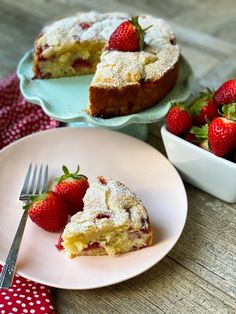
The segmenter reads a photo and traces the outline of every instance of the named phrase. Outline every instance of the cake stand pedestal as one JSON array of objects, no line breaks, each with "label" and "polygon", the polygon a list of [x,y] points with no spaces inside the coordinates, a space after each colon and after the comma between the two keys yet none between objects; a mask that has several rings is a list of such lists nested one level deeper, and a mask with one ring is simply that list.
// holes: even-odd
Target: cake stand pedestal
[{"label": "cake stand pedestal", "polygon": [[[115,129],[115,131],[117,131],[134,137],[139,139],[143,141],[145,141],[147,140],[148,132],[148,125],[146,124],[132,124],[128,125],[119,129]],[[69,127],[97,127],[96,125],[90,124],[83,122],[72,122],[65,124]]]}]

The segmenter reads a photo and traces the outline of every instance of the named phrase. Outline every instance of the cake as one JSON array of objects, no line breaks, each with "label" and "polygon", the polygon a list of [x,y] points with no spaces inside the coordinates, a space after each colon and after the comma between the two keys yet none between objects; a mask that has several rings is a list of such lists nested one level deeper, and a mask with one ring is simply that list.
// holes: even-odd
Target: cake
[{"label": "cake", "polygon": [[91,116],[106,118],[139,112],[156,104],[169,92],[173,89],[177,79],[179,66],[179,48],[177,44],[175,35],[167,23],[162,19],[146,15],[139,16],[138,21],[142,29],[147,29],[144,34],[144,48],[139,51],[129,51],[109,50],[108,44],[110,37],[119,26],[130,18],[128,14],[115,12],[102,14],[93,12],[81,13],[55,22],[45,27],[35,41],[33,68],[35,78],[43,79],[64,77],[80,75],[94,74],[89,91],[89,98],[88,111]]},{"label": "cake", "polygon": [[112,255],[125,253],[146,247],[152,244],[152,229],[150,225],[147,211],[139,198],[123,184],[113,179],[104,177],[98,177],[96,181],[90,185],[84,197],[84,210],[75,214],[65,228],[62,235],[62,245],[70,258],[83,255],[89,256],[104,255]]}]

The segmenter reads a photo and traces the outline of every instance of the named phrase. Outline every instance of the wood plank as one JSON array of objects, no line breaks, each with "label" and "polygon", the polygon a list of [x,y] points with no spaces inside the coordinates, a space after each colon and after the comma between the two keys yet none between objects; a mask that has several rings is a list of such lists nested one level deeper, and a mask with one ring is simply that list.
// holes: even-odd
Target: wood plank
[{"label": "wood plank", "polygon": [[35,37],[42,25],[40,20],[34,19],[34,17],[30,15],[25,16],[25,14],[17,10],[13,10],[13,8],[7,5],[1,5],[0,16],[0,33],[1,37],[0,46],[0,61],[1,67],[0,72],[0,76],[3,77],[11,72],[16,71],[17,64],[22,57],[26,51],[32,48]]},{"label": "wood plank", "polygon": [[[219,1],[209,0],[207,1],[201,0],[199,1],[188,1],[187,9],[173,17],[174,21],[179,24],[186,28],[193,28],[201,32],[207,33],[213,36],[229,42],[235,44],[236,40],[236,35],[235,31],[236,27],[236,21],[235,17],[236,13],[236,6],[234,0]],[[174,2],[176,6],[180,3],[184,3],[184,0],[178,0]]]},{"label": "wood plank", "polygon": [[236,78],[236,52],[229,57],[227,58],[212,70],[205,74],[199,81],[199,83],[203,86],[210,86],[208,87],[214,89],[218,87],[226,80],[232,78]]},{"label": "wood plank", "polygon": [[54,306],[56,310],[56,313],[62,313],[75,314],[79,313],[90,314],[94,314],[96,308],[96,313],[100,314],[107,313],[121,313],[116,309],[115,309],[113,305],[105,301],[96,294],[96,291],[92,290],[88,292],[84,291],[80,291],[66,290],[61,289],[59,290],[54,290],[53,293]]},{"label": "wood plank", "polygon": [[126,283],[139,294],[148,296],[149,300],[155,300],[160,308],[166,313],[215,313],[235,313],[235,299],[229,296],[216,287],[211,284],[174,261],[171,257],[166,257],[157,265],[143,275],[135,278]]},{"label": "wood plank", "polygon": [[98,309],[98,313],[142,313],[147,314],[152,313],[163,314],[163,311],[155,304],[146,299],[145,296],[137,294],[134,290],[124,284],[119,284],[99,289],[91,290],[72,291],[70,290],[55,290],[54,293],[55,306],[59,313],[81,313],[94,313],[94,308]]},{"label": "wood plank", "polygon": [[55,300],[61,300],[60,304],[64,305],[62,309],[58,308],[60,313],[76,313],[76,310],[80,310],[84,313],[83,308],[86,301],[88,305],[88,313],[90,313],[90,306],[98,308],[100,314],[100,308],[96,304],[101,304],[100,298],[114,307],[119,313],[169,313],[173,314],[178,313],[184,314],[195,313],[235,313],[235,300],[216,287],[212,285],[173,260],[169,257],[166,257],[157,265],[150,270],[139,276],[117,285],[95,290],[76,291],[62,290],[56,290],[55,295]]},{"label": "wood plank", "polygon": [[226,293],[234,297],[236,296],[236,276],[235,272],[236,258],[235,256],[236,248],[234,241],[236,226],[235,212],[236,206],[229,205],[204,192],[200,192],[195,188],[186,184],[186,188],[189,201],[189,210],[187,222],[183,233],[175,248],[170,252],[170,256],[179,263],[189,269],[203,279],[207,278],[214,286],[219,288]]},{"label": "wood plank", "polygon": [[175,31],[180,41],[193,45],[199,49],[204,49],[205,51],[213,53],[214,55],[217,53],[221,54],[225,56],[229,56],[233,53],[236,52],[236,45],[230,42],[228,42],[224,40],[216,38],[208,34],[186,28],[175,23],[169,21],[170,24]]}]

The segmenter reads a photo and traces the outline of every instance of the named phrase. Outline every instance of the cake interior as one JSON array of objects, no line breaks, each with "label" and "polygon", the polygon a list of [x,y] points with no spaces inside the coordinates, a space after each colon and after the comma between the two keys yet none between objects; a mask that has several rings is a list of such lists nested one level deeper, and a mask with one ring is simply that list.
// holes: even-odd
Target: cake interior
[{"label": "cake interior", "polygon": [[101,41],[92,41],[74,42],[73,44],[62,46],[57,50],[52,53],[50,47],[38,48],[36,46],[36,58],[38,58],[38,64],[34,70],[37,74],[36,77],[46,78],[50,78],[67,77],[71,76],[91,74],[95,73],[97,64],[99,63],[101,54],[105,46],[105,42],[100,40]]},{"label": "cake interior", "polygon": [[124,253],[137,250],[142,248],[146,246],[150,243],[151,239],[151,233],[146,230],[141,230],[137,231],[131,230],[126,230],[122,231],[117,229],[112,231],[108,230],[99,230],[90,234],[86,234],[75,235],[71,237],[67,238],[64,237],[64,242],[61,244],[66,248],[69,253],[69,257],[73,257],[81,255],[88,255],[92,256],[99,255],[112,255]]}]

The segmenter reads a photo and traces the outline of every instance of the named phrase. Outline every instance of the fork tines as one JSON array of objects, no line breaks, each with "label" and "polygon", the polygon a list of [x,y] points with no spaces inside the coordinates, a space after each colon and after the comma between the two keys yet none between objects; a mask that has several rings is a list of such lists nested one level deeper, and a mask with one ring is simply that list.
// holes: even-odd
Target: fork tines
[{"label": "fork tines", "polygon": [[38,172],[38,167],[36,163],[32,172],[32,164],[31,162],[28,168],[24,183],[20,194],[20,200],[27,200],[30,194],[31,195],[38,195],[38,194],[46,192],[47,188],[48,174],[48,165],[45,166],[44,167],[42,163],[41,165]]}]

